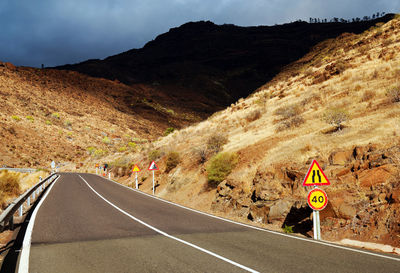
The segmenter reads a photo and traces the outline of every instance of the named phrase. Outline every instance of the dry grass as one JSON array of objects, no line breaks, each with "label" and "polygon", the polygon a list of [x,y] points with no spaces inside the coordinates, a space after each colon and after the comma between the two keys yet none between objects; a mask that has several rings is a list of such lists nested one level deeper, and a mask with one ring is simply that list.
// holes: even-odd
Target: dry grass
[{"label": "dry grass", "polygon": [[14,172],[5,170],[0,172],[0,203],[3,208],[9,201],[9,200],[18,196],[31,187],[35,184],[39,182],[39,177],[43,178],[47,177],[48,173],[44,171],[37,172],[32,174]]}]

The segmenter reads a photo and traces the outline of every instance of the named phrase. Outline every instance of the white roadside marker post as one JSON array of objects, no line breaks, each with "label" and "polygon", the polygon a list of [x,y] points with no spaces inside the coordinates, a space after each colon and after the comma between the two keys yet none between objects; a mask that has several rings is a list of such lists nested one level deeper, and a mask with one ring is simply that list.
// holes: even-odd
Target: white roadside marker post
[{"label": "white roadside marker post", "polygon": [[23,213],[23,205],[21,205],[19,209],[19,217],[22,217]]}]

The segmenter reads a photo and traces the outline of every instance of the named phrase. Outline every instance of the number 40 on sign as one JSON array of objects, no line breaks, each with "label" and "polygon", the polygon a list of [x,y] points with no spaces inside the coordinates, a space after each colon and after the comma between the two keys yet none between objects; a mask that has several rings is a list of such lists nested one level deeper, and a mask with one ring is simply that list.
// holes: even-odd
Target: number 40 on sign
[{"label": "number 40 on sign", "polygon": [[318,211],[323,210],[326,206],[328,201],[327,194],[322,189],[316,188],[312,190],[308,193],[308,195],[307,200],[309,205],[313,210],[317,210]]}]

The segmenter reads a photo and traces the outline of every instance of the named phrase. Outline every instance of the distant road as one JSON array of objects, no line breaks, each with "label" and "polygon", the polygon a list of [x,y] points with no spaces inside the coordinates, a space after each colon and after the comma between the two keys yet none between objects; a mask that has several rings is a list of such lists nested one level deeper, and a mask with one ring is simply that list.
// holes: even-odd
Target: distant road
[{"label": "distant road", "polygon": [[256,272],[400,272],[400,259],[395,256],[357,250],[276,233],[226,221],[177,206],[129,189],[98,176],[87,174],[62,174],[39,207],[34,224],[30,253],[25,263],[22,258],[20,267],[29,266],[30,273],[84,272]]}]

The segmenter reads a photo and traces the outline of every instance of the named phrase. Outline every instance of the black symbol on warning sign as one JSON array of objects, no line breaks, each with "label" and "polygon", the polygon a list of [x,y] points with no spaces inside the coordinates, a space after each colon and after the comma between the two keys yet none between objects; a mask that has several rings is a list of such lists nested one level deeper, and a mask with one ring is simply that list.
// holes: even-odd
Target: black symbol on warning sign
[{"label": "black symbol on warning sign", "polygon": [[315,177],[317,174],[319,182],[320,184],[322,181],[320,173],[320,172],[318,169],[317,171],[313,170],[312,181],[314,184],[315,182]]}]

